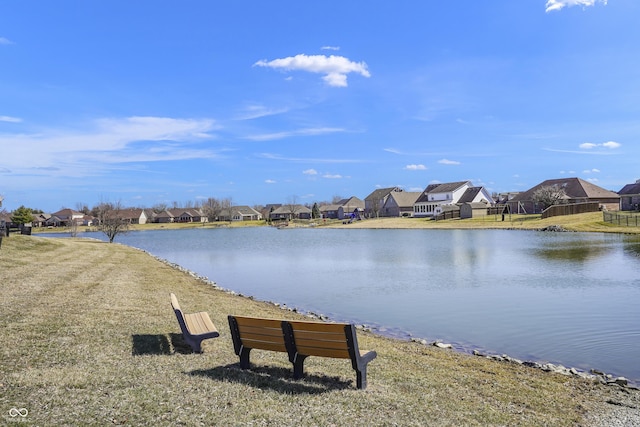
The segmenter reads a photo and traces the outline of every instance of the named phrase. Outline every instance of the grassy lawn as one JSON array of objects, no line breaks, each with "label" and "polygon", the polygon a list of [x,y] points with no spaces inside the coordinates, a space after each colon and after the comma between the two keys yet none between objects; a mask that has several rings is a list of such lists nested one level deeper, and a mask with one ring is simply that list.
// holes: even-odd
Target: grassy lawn
[{"label": "grassy lawn", "polygon": [[455,219],[436,221],[430,219],[414,218],[384,218],[363,220],[348,224],[332,222],[328,226],[337,227],[366,228],[423,228],[446,229],[479,229],[483,228],[502,229],[538,230],[549,226],[558,225],[569,231],[602,232],[634,234],[640,234],[640,227],[631,227],[619,226],[604,222],[602,211],[581,214],[564,216],[559,216],[543,219],[538,215],[506,215],[503,222],[500,215],[493,215],[472,219]]},{"label": "grassy lawn", "polygon": [[[228,314],[296,319],[299,315],[268,304],[223,292],[138,250],[121,245],[78,239],[53,239],[13,235],[3,240],[0,250],[0,283],[3,298],[0,302],[0,422],[17,421],[9,413],[12,408],[27,408],[28,415],[20,420],[36,425],[151,425],[354,426],[384,425],[527,426],[544,425],[565,426],[584,425],[587,414],[600,411],[622,391],[586,380],[542,372],[538,370],[405,341],[390,339],[359,331],[360,348],[377,350],[379,357],[369,364],[367,390],[356,390],[354,372],[347,360],[311,358],[306,362],[307,377],[299,381],[291,380],[291,367],[285,354],[254,350],[252,357],[256,369],[244,372],[238,368],[226,320]],[[185,345],[169,302],[169,293],[175,291],[185,312],[207,310],[222,336],[203,342],[204,354],[192,354]]]}]

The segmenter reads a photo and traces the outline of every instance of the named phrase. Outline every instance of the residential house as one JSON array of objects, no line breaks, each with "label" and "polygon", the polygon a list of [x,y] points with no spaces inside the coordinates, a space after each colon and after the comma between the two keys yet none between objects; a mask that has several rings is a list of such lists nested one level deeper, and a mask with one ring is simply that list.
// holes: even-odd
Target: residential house
[{"label": "residential house", "polygon": [[409,217],[413,217],[413,207],[415,202],[422,193],[420,192],[409,192],[404,191],[400,192],[390,192],[380,212],[380,216],[387,217],[401,217],[399,216]]},{"label": "residential house", "polygon": [[46,225],[46,221],[51,217],[51,214],[41,213],[37,214],[33,214],[33,218],[32,223],[33,227],[43,227]]},{"label": "residential house", "polygon": [[563,203],[576,203],[597,202],[601,209],[616,210],[620,209],[620,195],[579,178],[573,177],[574,178],[551,179],[543,181],[530,189],[517,195],[506,203],[509,204],[512,213],[540,213],[547,207],[541,205],[534,200],[534,193],[541,188],[548,187],[556,187],[564,190],[566,196],[563,200]]},{"label": "residential house", "polygon": [[84,213],[76,211],[72,209],[65,208],[52,214],[44,223],[48,226],[52,226],[56,227],[61,226],[69,226],[73,221],[77,224],[82,224],[84,216]]},{"label": "residential house", "polygon": [[234,206],[230,209],[226,209],[221,212],[219,216],[220,220],[237,221],[254,221],[261,220],[263,217],[261,213],[254,209],[248,206]]},{"label": "residential house", "polygon": [[390,187],[388,188],[382,188],[375,190],[371,193],[365,198],[365,215],[369,217],[376,217],[380,216],[382,209],[390,194],[394,192],[402,192],[402,189],[398,187]]},{"label": "residential house", "polygon": [[163,211],[158,213],[154,216],[154,222],[159,223],[170,223],[174,222],[175,216],[167,209]]},{"label": "residential house", "polygon": [[636,211],[640,210],[640,178],[635,183],[626,185],[617,193],[621,196],[620,203],[620,210],[625,211],[636,210]]},{"label": "residential house", "polygon": [[128,208],[126,209],[122,209],[118,211],[120,218],[126,220],[130,224],[147,224],[148,220],[147,214],[144,209]]},{"label": "residential house", "polygon": [[319,208],[321,214],[323,218],[332,219],[342,219],[349,218],[353,214],[359,217],[363,214],[365,207],[365,202],[357,197],[353,196],[349,198],[340,200],[334,204],[324,205]]},{"label": "residential house", "polygon": [[461,181],[459,182],[432,184],[428,185],[415,202],[413,208],[413,213],[414,217],[433,217],[439,215],[442,211],[442,205],[453,205],[459,202],[459,201],[469,188],[472,188],[470,181]]},{"label": "residential house", "polygon": [[280,207],[276,209],[271,212],[269,218],[272,220],[281,220],[304,219],[311,219],[312,215],[312,210],[305,206],[301,205],[289,206],[285,205]]}]

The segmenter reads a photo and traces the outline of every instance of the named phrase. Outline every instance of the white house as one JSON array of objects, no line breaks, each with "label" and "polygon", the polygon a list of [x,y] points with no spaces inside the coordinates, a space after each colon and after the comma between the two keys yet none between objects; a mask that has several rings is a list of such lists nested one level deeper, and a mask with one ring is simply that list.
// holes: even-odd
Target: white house
[{"label": "white house", "polygon": [[487,203],[488,206],[492,204],[492,197],[484,187],[473,187],[470,181],[455,182],[436,184],[429,184],[413,205],[413,213],[414,217],[431,217],[439,215],[442,211],[442,206],[464,203],[477,203],[482,202]]}]

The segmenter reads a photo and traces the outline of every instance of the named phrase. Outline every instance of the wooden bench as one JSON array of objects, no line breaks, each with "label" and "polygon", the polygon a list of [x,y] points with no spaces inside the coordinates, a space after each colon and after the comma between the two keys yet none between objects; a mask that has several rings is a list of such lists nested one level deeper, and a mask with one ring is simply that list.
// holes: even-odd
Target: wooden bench
[{"label": "wooden bench", "polygon": [[171,293],[171,304],[181,329],[185,342],[192,348],[194,352],[198,353],[202,352],[201,344],[203,340],[218,337],[219,333],[209,316],[207,312],[200,312],[185,314],[181,309],[177,298],[175,294]]},{"label": "wooden bench", "polygon": [[307,357],[314,356],[350,359],[353,368],[356,372],[356,383],[358,389],[365,389],[367,384],[367,364],[377,356],[376,351],[359,351],[355,326],[350,324],[301,321],[293,321],[232,316],[228,316],[235,352],[240,358],[240,367],[247,370],[250,366],[249,357],[251,349],[257,349],[288,352],[289,361],[293,364],[294,378],[298,379],[304,377],[304,362]]}]

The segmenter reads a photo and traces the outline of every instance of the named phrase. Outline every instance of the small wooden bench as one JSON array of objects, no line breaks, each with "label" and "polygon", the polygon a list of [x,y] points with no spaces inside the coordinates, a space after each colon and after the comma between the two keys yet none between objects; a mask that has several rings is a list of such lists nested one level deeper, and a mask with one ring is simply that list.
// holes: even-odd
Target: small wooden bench
[{"label": "small wooden bench", "polygon": [[181,309],[177,298],[175,294],[171,292],[171,304],[181,329],[185,342],[192,348],[194,352],[198,353],[202,352],[201,344],[203,340],[218,337],[219,333],[209,316],[207,312],[200,312],[185,314]]},{"label": "small wooden bench", "polygon": [[249,357],[251,349],[257,349],[286,352],[293,367],[295,380],[304,376],[304,362],[307,357],[314,356],[350,359],[357,376],[356,381],[357,389],[365,389],[367,384],[366,376],[367,364],[377,356],[376,351],[359,351],[355,325],[341,323],[331,323],[304,321],[292,321],[234,316],[228,316],[229,323],[235,352],[240,358],[240,367],[247,370],[250,366]]}]

